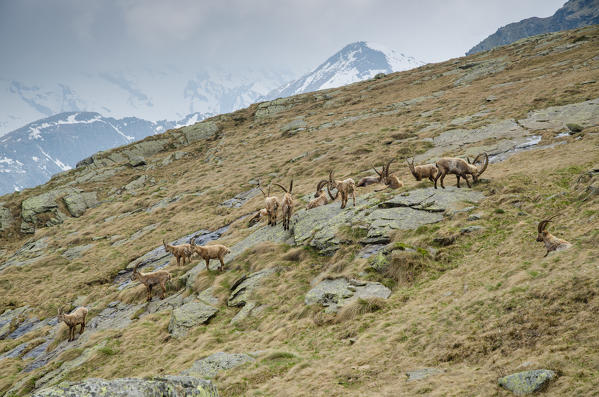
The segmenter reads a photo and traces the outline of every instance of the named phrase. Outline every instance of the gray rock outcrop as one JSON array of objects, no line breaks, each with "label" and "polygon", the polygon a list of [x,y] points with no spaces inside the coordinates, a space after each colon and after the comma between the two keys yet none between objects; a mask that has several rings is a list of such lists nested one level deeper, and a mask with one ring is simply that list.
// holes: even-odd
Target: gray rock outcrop
[{"label": "gray rock outcrop", "polygon": [[9,209],[2,206],[0,206],[0,232],[7,230],[11,227],[14,222],[14,220],[11,213]]},{"label": "gray rock outcrop", "polygon": [[192,367],[182,372],[182,375],[194,376],[202,378],[214,378],[219,372],[239,366],[245,363],[255,361],[255,359],[247,354],[239,353],[233,353],[217,352],[205,358],[195,361]]},{"label": "gray rock outcrop", "polygon": [[229,307],[240,307],[245,305],[251,298],[252,292],[261,285],[264,280],[276,272],[278,268],[274,267],[272,268],[264,269],[254,273],[244,276],[236,281],[231,287],[231,293],[227,303]]},{"label": "gray rock outcrop", "polygon": [[148,379],[132,378],[124,378],[109,380],[92,378],[77,382],[62,383],[56,386],[37,391],[31,396],[38,397],[72,397],[87,396],[120,397],[142,396],[147,397],[161,397],[166,396],[179,397],[218,397],[217,389],[212,382],[188,376],[162,376]]},{"label": "gray rock outcrop", "polygon": [[169,333],[178,338],[186,336],[190,329],[199,325],[206,323],[217,313],[218,309],[199,301],[194,301],[185,304],[173,310],[168,328]]},{"label": "gray rock outcrop", "polygon": [[339,308],[359,299],[376,298],[388,299],[392,291],[378,282],[372,282],[350,279],[343,277],[332,279],[326,279],[320,282],[305,295],[305,305],[319,304],[326,307],[326,312],[336,312]]},{"label": "gray rock outcrop", "polygon": [[554,371],[543,369],[533,370],[516,373],[500,378],[498,380],[499,385],[512,392],[516,395],[524,395],[533,393],[544,388],[556,375]]}]

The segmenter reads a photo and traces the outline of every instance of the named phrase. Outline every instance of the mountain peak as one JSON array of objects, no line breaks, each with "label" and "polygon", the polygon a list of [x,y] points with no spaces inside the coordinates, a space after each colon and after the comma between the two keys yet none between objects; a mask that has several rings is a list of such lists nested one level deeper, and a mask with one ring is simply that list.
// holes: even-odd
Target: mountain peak
[{"label": "mountain peak", "polygon": [[413,58],[397,52],[377,43],[362,41],[358,41],[346,45],[311,72],[269,93],[266,98],[271,99],[342,86],[374,77],[377,73],[389,73],[411,69],[425,64]]}]

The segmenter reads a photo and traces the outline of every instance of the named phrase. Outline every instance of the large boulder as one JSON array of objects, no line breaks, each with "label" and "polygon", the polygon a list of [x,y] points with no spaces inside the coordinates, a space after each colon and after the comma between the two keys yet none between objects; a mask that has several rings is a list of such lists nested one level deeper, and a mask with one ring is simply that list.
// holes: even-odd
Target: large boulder
[{"label": "large boulder", "polygon": [[209,139],[213,137],[218,133],[220,129],[218,125],[213,121],[204,121],[190,126],[184,127],[181,130],[186,140],[187,145],[188,144],[201,140]]},{"label": "large boulder", "polygon": [[56,386],[37,391],[31,396],[38,397],[68,397],[91,396],[114,397],[160,397],[165,396],[180,397],[218,397],[217,389],[212,382],[188,376],[162,376],[148,379],[132,378],[124,378],[109,380],[92,378],[77,382],[62,383]]},{"label": "large boulder", "polygon": [[95,207],[99,205],[97,197],[97,192],[93,191],[91,192],[73,192],[64,196],[63,200],[70,214],[74,217],[79,217],[84,214],[87,209]]},{"label": "large boulder", "polygon": [[264,280],[276,272],[278,268],[274,267],[272,268],[264,269],[248,275],[245,275],[239,279],[232,285],[231,290],[232,291],[230,295],[227,303],[229,307],[240,307],[245,305],[250,300],[252,292],[261,285]]},{"label": "large boulder", "polygon": [[392,291],[378,282],[372,282],[350,279],[343,277],[332,279],[326,279],[320,282],[305,295],[305,304],[308,305],[318,304],[327,307],[327,312],[336,312],[339,308],[359,299],[376,298],[388,299]]},{"label": "large boulder", "polygon": [[2,206],[0,206],[0,232],[2,232],[10,228],[14,222],[14,220],[11,213],[9,209]]},{"label": "large boulder", "polygon": [[511,391],[517,395],[524,395],[533,393],[544,388],[556,375],[554,371],[543,369],[533,370],[516,373],[500,378],[498,380],[499,385]]},{"label": "large boulder", "polygon": [[190,329],[199,325],[207,323],[216,313],[218,309],[212,306],[206,304],[200,301],[192,301],[181,306],[173,310],[170,322],[168,326],[168,331],[175,337],[184,337],[188,333]]},{"label": "large boulder", "polygon": [[232,353],[218,352],[194,362],[191,368],[185,370],[180,374],[184,375],[193,376],[204,378],[214,378],[219,372],[239,366],[245,363],[255,361],[255,359],[247,354],[239,353]]}]

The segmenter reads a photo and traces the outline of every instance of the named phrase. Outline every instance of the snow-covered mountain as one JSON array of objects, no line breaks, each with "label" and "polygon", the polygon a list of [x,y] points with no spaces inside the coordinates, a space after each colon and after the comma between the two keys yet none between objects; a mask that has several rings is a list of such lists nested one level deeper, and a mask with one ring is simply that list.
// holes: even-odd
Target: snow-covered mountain
[{"label": "snow-covered mountain", "polygon": [[49,83],[30,77],[0,76],[0,136],[36,120],[64,112],[79,111],[97,112],[112,118],[135,117],[151,121],[164,120],[177,120],[195,112],[216,114],[230,112],[250,105],[272,90],[296,76],[288,72],[247,70],[235,73],[221,68],[205,68],[192,71],[183,71],[177,67],[167,65],[158,69],[142,68],[135,70],[72,74],[53,77],[55,82]]},{"label": "snow-covered mountain", "polygon": [[361,41],[349,44],[328,59],[314,70],[298,79],[290,82],[268,93],[264,99],[273,99],[279,97],[285,97],[302,93],[337,87],[372,78],[379,73],[388,73],[412,69],[424,65],[424,63],[398,52],[386,48],[379,44]]},{"label": "snow-covered mountain", "polygon": [[192,124],[202,120],[209,115],[194,113],[179,121],[149,121],[134,117],[118,119],[103,116],[95,112],[66,112],[30,123],[0,138],[0,195],[44,183],[55,173],[73,168],[78,161],[97,152],[126,144],[169,129]]}]

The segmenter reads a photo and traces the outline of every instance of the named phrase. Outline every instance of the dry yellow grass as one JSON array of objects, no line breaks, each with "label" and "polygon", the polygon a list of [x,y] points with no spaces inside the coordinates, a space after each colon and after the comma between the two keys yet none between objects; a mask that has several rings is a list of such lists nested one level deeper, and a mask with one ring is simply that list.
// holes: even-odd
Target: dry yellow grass
[{"label": "dry yellow grass", "polygon": [[[591,395],[599,389],[599,334],[596,327],[599,310],[598,199],[581,201],[576,182],[580,174],[599,163],[599,127],[590,127],[577,136],[565,138],[568,144],[516,154],[505,161],[490,165],[483,177],[491,181],[474,187],[489,196],[478,207],[484,232],[460,236],[453,245],[439,248],[435,257],[412,261],[396,255],[389,275],[368,274],[369,278],[387,283],[393,279],[393,293],[380,310],[351,307],[337,321],[316,308],[305,308],[303,298],[313,279],[338,275],[356,276],[367,269],[367,260],[355,257],[359,245],[351,243],[329,258],[308,250],[267,243],[253,247],[230,264],[227,273],[200,272],[191,294],[213,285],[217,297],[224,301],[233,282],[242,274],[278,265],[283,271],[256,291],[256,299],[267,307],[260,319],[249,318],[235,327],[228,324],[238,310],[223,305],[210,324],[195,328],[182,340],[168,338],[169,311],[144,316],[125,329],[97,332],[84,348],[108,339],[111,354],[100,353],[66,376],[70,379],[174,374],[189,367],[199,357],[218,351],[240,352],[269,351],[252,364],[216,377],[221,396],[346,395],[508,395],[495,385],[498,377],[518,370],[524,362],[556,371],[561,376],[548,388],[547,395]],[[144,294],[143,285],[119,292],[111,281],[129,262],[161,244],[162,239],[171,240],[201,229],[213,229],[234,222],[219,242],[229,246],[251,233],[239,217],[263,206],[262,195],[254,198],[240,208],[225,208],[218,204],[251,187],[247,181],[261,177],[264,184],[293,178],[296,198],[309,193],[332,166],[342,178],[371,175],[371,165],[383,158],[404,158],[431,146],[427,139],[449,128],[450,120],[487,110],[485,119],[464,124],[470,129],[493,120],[524,117],[530,110],[599,98],[599,83],[585,83],[597,78],[599,27],[562,33],[552,46],[568,43],[583,35],[590,38],[571,50],[534,58],[544,45],[530,41],[474,55],[339,88],[338,105],[316,97],[323,93],[301,95],[299,104],[269,120],[254,121],[255,105],[220,120],[221,138],[184,147],[186,159],[144,171],[157,182],[133,195],[110,196],[110,191],[143,174],[131,168],[104,182],[79,185],[83,190],[97,190],[104,203],[79,218],[69,218],[59,227],[37,229],[34,238],[48,237],[52,254],[33,264],[1,271],[0,310],[29,304],[39,317],[54,316],[59,306],[67,307],[80,295],[91,308],[90,319],[113,300],[142,303]],[[281,138],[280,126],[301,114],[310,127],[442,91],[444,95],[430,97],[399,112]],[[414,231],[395,233],[393,241],[416,247],[430,246],[435,235],[456,233],[465,225],[467,214],[459,214],[439,224]],[[502,56],[509,61],[505,70],[461,86],[454,86],[456,66]],[[535,242],[537,220],[559,211],[551,232],[572,242],[575,248],[545,258],[542,244]],[[20,359],[0,361],[0,393],[22,378],[38,379],[49,367],[23,374]],[[1,198],[15,215],[22,200],[73,180],[79,169],[55,177],[48,184]],[[432,366],[446,369],[443,374],[418,382],[406,382],[406,370]],[[106,222],[105,218],[148,207],[162,199],[179,195],[183,199],[153,213],[142,211]],[[406,165],[395,162],[390,168],[407,184],[401,191],[430,184],[414,181]],[[60,255],[69,246],[96,243],[83,257],[69,262]],[[127,237],[152,223],[158,226],[138,239],[116,247],[111,245],[111,236]],[[2,247],[13,253],[29,236],[3,238]],[[178,268],[173,257],[168,267],[174,279],[200,261]],[[555,143],[555,131],[541,131],[544,143]],[[0,352],[15,347],[12,341],[2,340]],[[371,192],[378,186],[369,186],[358,193]],[[147,160],[164,159],[166,152]],[[498,98],[487,103],[490,93]]]}]

